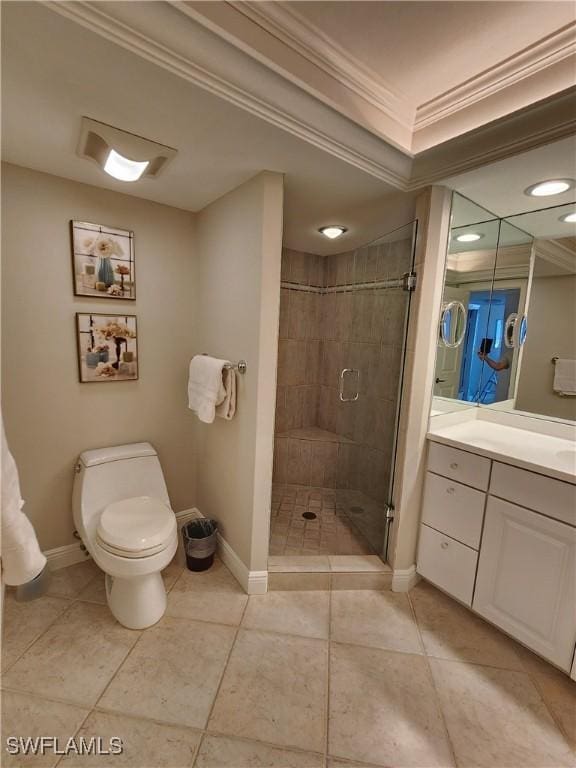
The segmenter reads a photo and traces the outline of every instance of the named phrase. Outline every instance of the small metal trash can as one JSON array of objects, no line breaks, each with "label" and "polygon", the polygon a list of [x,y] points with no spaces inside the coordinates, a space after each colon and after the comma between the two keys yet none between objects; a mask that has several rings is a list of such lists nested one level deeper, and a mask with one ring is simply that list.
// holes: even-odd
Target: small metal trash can
[{"label": "small metal trash can", "polygon": [[192,571],[203,571],[208,569],[212,566],[217,546],[217,533],[218,525],[215,520],[202,518],[193,520],[181,527],[185,555],[188,569]]}]

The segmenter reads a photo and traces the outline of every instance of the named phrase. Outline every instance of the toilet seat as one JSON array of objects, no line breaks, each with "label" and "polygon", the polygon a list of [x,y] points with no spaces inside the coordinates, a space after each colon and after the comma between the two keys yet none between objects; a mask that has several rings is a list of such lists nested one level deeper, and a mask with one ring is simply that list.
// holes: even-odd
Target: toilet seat
[{"label": "toilet seat", "polygon": [[170,545],[172,539],[176,532],[176,520],[173,512],[163,501],[152,497],[140,496],[121,500],[108,505],[101,514],[96,531],[96,538],[98,545],[111,554],[127,558],[141,558],[151,556],[160,552]]}]

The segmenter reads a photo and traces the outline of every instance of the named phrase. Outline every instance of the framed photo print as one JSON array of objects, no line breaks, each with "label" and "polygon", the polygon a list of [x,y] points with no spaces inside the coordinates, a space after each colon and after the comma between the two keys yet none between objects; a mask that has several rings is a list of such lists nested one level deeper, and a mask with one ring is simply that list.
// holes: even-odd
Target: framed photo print
[{"label": "framed photo print", "polygon": [[95,313],[76,313],[79,378],[82,383],[138,380],[138,370],[137,321],[135,315],[111,315]]},{"label": "framed photo print", "polygon": [[74,288],[74,295],[96,298],[134,300],[136,297],[134,238],[134,232],[96,224],[72,220],[71,225],[71,236]]}]

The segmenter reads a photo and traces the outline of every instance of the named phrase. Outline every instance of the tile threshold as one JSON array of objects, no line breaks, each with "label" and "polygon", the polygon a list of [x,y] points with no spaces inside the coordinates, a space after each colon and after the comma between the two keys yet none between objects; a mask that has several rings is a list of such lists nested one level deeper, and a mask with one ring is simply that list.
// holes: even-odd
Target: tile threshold
[{"label": "tile threshold", "polygon": [[269,556],[268,561],[268,573],[351,573],[355,574],[378,573],[392,574],[392,568],[377,556],[346,555],[326,556],[304,555],[300,556]]}]

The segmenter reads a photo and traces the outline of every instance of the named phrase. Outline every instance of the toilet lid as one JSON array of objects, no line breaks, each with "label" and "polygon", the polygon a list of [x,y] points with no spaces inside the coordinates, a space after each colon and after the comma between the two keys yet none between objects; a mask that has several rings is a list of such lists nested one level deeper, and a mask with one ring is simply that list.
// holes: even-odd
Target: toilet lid
[{"label": "toilet lid", "polygon": [[108,505],[104,510],[98,523],[97,534],[101,541],[120,551],[133,552],[140,552],[153,549],[157,549],[169,539],[176,529],[175,514],[163,501],[152,497],[143,496],[125,499]]}]

